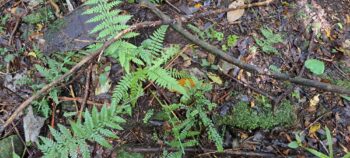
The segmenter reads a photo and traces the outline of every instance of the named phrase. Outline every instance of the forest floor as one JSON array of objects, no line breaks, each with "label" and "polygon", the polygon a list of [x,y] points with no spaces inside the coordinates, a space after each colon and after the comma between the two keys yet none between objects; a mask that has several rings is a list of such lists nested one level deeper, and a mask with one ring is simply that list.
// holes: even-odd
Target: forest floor
[{"label": "forest floor", "polygon": [[[312,157],[312,153],[304,149],[311,148],[327,155],[333,152],[335,157],[341,157],[350,151],[350,96],[279,80],[263,75],[255,74],[239,68],[197,46],[170,27],[163,42],[165,46],[178,44],[182,53],[168,63],[169,67],[185,71],[206,83],[212,85],[212,89],[202,95],[217,105],[213,110],[207,112],[223,140],[224,152],[217,152],[214,143],[209,140],[205,130],[200,128],[201,135],[197,137],[200,144],[186,149],[186,157]],[[206,41],[243,62],[254,65],[265,70],[301,77],[350,89],[350,2],[346,0],[276,0],[271,3],[255,7],[246,8],[241,17],[237,12],[238,19],[229,23],[227,13],[215,14],[201,18],[195,18],[182,24],[200,39]],[[39,88],[58,77],[49,80],[37,70],[36,64],[43,64],[42,58],[49,57],[58,62],[69,51],[72,57],[71,62],[79,62],[86,54],[80,53],[96,40],[87,34],[94,26],[83,23],[90,17],[81,14],[84,9],[80,0],[71,1],[75,11],[69,12],[66,2],[60,1],[56,2],[60,11],[61,18],[55,13],[55,9],[50,3],[33,0],[5,0],[6,4],[0,2],[0,79],[0,125],[5,123],[22,102],[39,90],[22,80],[34,81]],[[11,136],[18,136],[22,141],[17,142],[21,147],[27,146],[18,153],[21,157],[40,157],[42,154],[35,144],[26,144],[25,132],[51,138],[48,126],[55,127],[59,124],[68,125],[78,111],[83,102],[87,101],[86,107],[90,109],[94,106],[101,108],[104,103],[110,103],[113,89],[125,72],[115,60],[109,57],[102,57],[101,59],[83,67],[69,79],[55,86],[60,89],[56,99],[51,96],[33,101],[34,118],[42,117],[40,128],[27,130],[23,125],[28,113],[24,111],[0,134],[0,142]],[[123,157],[129,151],[129,156],[160,157],[164,150],[173,151],[166,143],[170,136],[166,134],[171,126],[168,121],[156,117],[162,112],[161,103],[170,104],[179,102],[179,95],[155,85],[144,82],[145,94],[138,99],[136,104],[132,109],[132,115],[123,117],[128,121],[121,126],[125,129],[117,132],[119,139],[107,139],[114,146],[111,150],[90,141],[92,157]],[[170,0],[156,5],[160,10],[172,17],[179,17],[183,15],[195,15],[219,8],[227,8],[231,1],[226,0],[182,1]],[[148,9],[135,3],[126,2],[119,6],[125,13],[133,15],[129,25],[139,22],[160,20],[157,16]],[[139,29],[140,36],[129,40],[137,46],[144,40],[150,37],[156,27]],[[328,148],[327,132],[326,127],[330,130],[333,149]],[[301,135],[301,147],[291,145],[296,139],[296,135]],[[318,65],[306,66],[305,62],[311,59],[318,61]],[[180,110],[175,112],[178,117],[185,117],[185,112]],[[247,0],[245,4],[260,2],[256,0]],[[4,152],[0,147],[0,152],[12,153],[13,149]],[[324,69],[321,73],[313,72],[322,69],[324,64]],[[69,70],[75,64],[71,64],[65,69]],[[64,28],[60,27],[62,21],[66,24]],[[86,81],[92,79],[87,88]],[[243,104],[246,109],[238,109]],[[57,70],[57,75],[64,74]],[[84,99],[87,90],[89,95]],[[154,114],[146,119],[150,113]]]}]

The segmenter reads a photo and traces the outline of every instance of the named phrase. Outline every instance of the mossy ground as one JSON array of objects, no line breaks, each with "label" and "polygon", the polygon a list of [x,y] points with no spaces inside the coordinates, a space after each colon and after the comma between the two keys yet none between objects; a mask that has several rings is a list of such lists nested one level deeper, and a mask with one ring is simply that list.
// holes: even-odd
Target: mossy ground
[{"label": "mossy ground", "polygon": [[218,119],[218,123],[221,125],[227,125],[236,127],[247,130],[251,130],[259,128],[266,129],[270,129],[277,126],[289,126],[293,124],[296,120],[296,116],[294,108],[289,101],[284,101],[276,108],[275,113],[273,113],[272,107],[261,105],[257,105],[253,108],[246,102],[240,102],[235,105],[232,110],[230,114],[225,116]]}]

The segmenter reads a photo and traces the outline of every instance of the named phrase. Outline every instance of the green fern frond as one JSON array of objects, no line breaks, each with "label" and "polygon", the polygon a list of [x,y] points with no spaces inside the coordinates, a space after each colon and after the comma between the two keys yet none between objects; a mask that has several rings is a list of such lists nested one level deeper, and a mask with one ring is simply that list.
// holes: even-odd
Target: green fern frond
[{"label": "green fern frond", "polygon": [[131,81],[133,77],[133,74],[126,74],[118,83],[118,84],[114,90],[113,93],[112,97],[112,101],[111,103],[112,105],[116,105],[120,103],[120,102],[125,96],[128,92],[129,89],[131,85]]},{"label": "green fern frond", "polygon": [[162,0],[150,0],[150,2],[155,4],[159,4],[164,1]]},{"label": "green fern frond", "polygon": [[153,67],[159,67],[173,57],[179,52],[179,47],[177,46],[173,46],[168,48],[167,48],[164,53],[163,53],[153,61]]},{"label": "green fern frond", "polygon": [[207,128],[208,133],[209,137],[209,139],[213,141],[215,144],[218,151],[223,151],[223,141],[221,137],[215,128],[213,122],[212,124],[212,120],[208,118],[207,114],[202,110],[199,110],[199,116],[202,122]]},{"label": "green fern frond", "polygon": [[105,138],[118,138],[111,130],[107,129],[110,128],[118,130],[122,130],[122,128],[118,125],[126,121],[122,118],[114,115],[113,111],[117,111],[114,109],[108,108],[104,105],[99,113],[96,107],[93,107],[92,114],[88,111],[84,111],[84,121],[82,124],[80,121],[71,123],[72,131],[71,131],[62,125],[58,125],[59,130],[54,129],[50,127],[50,131],[53,136],[54,140],[49,139],[41,136],[41,143],[38,144],[40,150],[44,153],[44,157],[48,157],[52,158],[61,157],[78,157],[79,153],[85,158],[90,156],[86,140],[95,141],[104,147],[111,148],[111,146]]},{"label": "green fern frond", "polygon": [[192,76],[188,73],[187,72],[182,70],[180,71],[176,69],[172,68],[167,70],[171,76],[177,79],[184,78],[191,78]]},{"label": "green fern frond", "polygon": [[169,73],[164,69],[159,67],[160,68],[156,68],[150,69],[147,71],[147,76],[149,80],[153,81],[158,85],[163,88],[168,88],[166,89],[174,90],[182,94],[186,95],[187,93],[184,87],[180,86],[175,78],[171,77]]},{"label": "green fern frond", "polygon": [[90,6],[91,8],[85,11],[83,14],[91,14],[95,15],[95,16],[86,22],[93,23],[99,22],[97,23],[99,23],[95,28],[91,30],[91,33],[98,33],[97,39],[106,40],[111,38],[115,35],[122,30],[127,29],[129,26],[125,24],[130,20],[132,16],[130,15],[121,15],[122,10],[117,9],[113,9],[118,5],[123,2],[119,0],[110,1],[104,0],[89,0],[83,4]]},{"label": "green fern frond", "polygon": [[160,55],[163,49],[163,43],[168,26],[169,25],[163,25],[159,28],[150,36],[149,41],[148,41],[146,46],[148,50],[155,55]]},{"label": "green fern frond", "polygon": [[128,42],[121,40],[114,42],[109,48],[106,49],[106,55],[110,56],[119,61],[120,64],[124,69],[127,73],[130,73],[130,62],[132,61],[137,64],[140,65],[144,65],[144,63],[140,60],[137,57],[137,53],[138,47]]},{"label": "green fern frond", "polygon": [[140,69],[133,74],[135,74],[132,80],[131,79],[130,93],[130,97],[131,105],[135,106],[137,101],[137,98],[143,95],[144,91],[143,90],[141,81],[144,81],[146,79],[146,75],[143,70]]}]

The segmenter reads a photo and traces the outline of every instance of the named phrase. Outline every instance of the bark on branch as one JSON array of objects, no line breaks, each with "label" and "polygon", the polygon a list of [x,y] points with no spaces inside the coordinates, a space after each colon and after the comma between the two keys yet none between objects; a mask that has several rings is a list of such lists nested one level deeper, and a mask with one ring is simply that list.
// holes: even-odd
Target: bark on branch
[{"label": "bark on branch", "polygon": [[[254,65],[244,63],[238,59],[234,58],[230,56],[226,53],[214,46],[200,39],[182,27],[181,21],[176,22],[168,16],[158,9],[155,5],[151,3],[147,0],[141,0],[139,5],[145,6],[158,16],[163,22],[168,24],[175,30],[190,41],[204,49],[210,53],[219,57],[226,61],[243,69],[247,71],[261,75],[265,75],[276,79],[281,80],[289,81],[293,83],[305,86],[318,88],[327,91],[342,94],[346,94],[350,95],[350,90],[345,88],[330,84],[324,83],[314,80],[298,77],[292,77],[286,74],[272,72],[267,70],[265,71],[261,68]],[[223,11],[228,11],[227,9]]]}]

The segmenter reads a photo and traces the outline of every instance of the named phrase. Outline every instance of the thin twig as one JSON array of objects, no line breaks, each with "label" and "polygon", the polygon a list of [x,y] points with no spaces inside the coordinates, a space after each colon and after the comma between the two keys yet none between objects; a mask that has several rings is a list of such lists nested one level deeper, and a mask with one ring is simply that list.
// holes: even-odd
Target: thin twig
[{"label": "thin twig", "polygon": [[56,105],[53,101],[51,104],[52,105],[52,109],[51,122],[51,127],[54,128],[55,128],[55,117],[56,109]]},{"label": "thin twig", "polygon": [[16,17],[16,22],[14,27],[11,33],[9,38],[8,45],[11,45],[12,43],[14,34],[15,34],[21,20],[21,17]]},{"label": "thin twig", "polygon": [[162,21],[145,21],[147,22],[143,22],[135,24],[124,30],[120,32],[113,38],[104,43],[102,47],[88,55],[67,72],[66,73],[45,86],[29,98],[22,103],[6,121],[0,128],[0,133],[10,124],[14,121],[18,114],[22,112],[31,102],[50,91],[52,87],[56,86],[65,79],[76,72],[83,66],[89,62],[94,59],[109,46],[116,41],[123,37],[125,34],[130,32],[134,30],[146,27],[152,27],[157,26],[162,24]]},{"label": "thin twig", "polygon": [[301,133],[305,133],[307,129],[308,129],[316,123],[325,116],[330,115],[328,114],[332,114],[332,111],[329,111],[321,115],[315,120],[306,127]]},{"label": "thin twig", "polygon": [[13,0],[6,0],[1,2],[0,3],[0,8],[1,8],[6,4],[12,1]]},{"label": "thin twig", "polygon": [[0,87],[4,88],[5,89],[11,93],[15,95],[19,98],[20,98],[21,102],[22,101],[26,99],[24,98],[20,95],[17,93],[13,91],[7,87],[1,84],[0,83]]},{"label": "thin twig", "polygon": [[[257,7],[267,5],[273,2],[275,0],[265,0],[267,1],[253,3],[239,6],[230,8],[225,8],[213,10],[210,10],[206,12],[198,14],[190,15],[186,15],[172,19],[167,19],[170,21],[164,21],[164,24],[169,24],[173,23],[177,21],[186,22],[193,20],[191,19],[196,19],[210,16],[211,15],[215,15],[232,11],[240,9],[245,9],[253,7]],[[143,6],[147,7],[147,4],[142,1],[144,0],[141,0],[141,1],[140,5]]]},{"label": "thin twig", "polygon": [[62,18],[64,16],[61,15],[59,6],[57,5],[55,1],[51,0],[48,0],[50,4],[54,9],[55,10],[55,14],[58,18]]},{"label": "thin twig", "polygon": [[165,0],[166,4],[167,4],[177,11],[179,13],[181,13],[181,10],[179,9],[167,0]]},{"label": "thin twig", "polygon": [[[292,87],[291,87],[278,97],[274,100],[274,102],[272,106],[273,108],[274,113],[275,111],[275,107],[289,94],[294,90],[295,86],[296,85],[292,85]],[[310,54],[312,54],[312,50],[314,49],[314,44],[315,36],[316,36],[314,32],[313,31],[309,44],[310,42],[308,49],[306,61],[308,58],[309,60]],[[303,76],[305,69],[305,64],[302,64],[302,66],[299,72],[297,77],[303,77]]]},{"label": "thin twig", "polygon": [[81,105],[80,110],[78,114],[78,118],[81,119],[81,115],[85,107],[89,94],[90,81],[92,69],[92,66],[94,65],[90,64],[88,68],[86,73],[87,73],[85,88],[83,101]]},{"label": "thin twig", "polygon": [[[241,156],[248,156],[253,157],[251,156],[266,157],[278,157],[278,156],[272,153],[251,152],[247,151],[238,151],[231,149],[224,150],[223,152],[217,152],[216,150],[210,149],[205,149],[189,148],[185,148],[184,151],[192,153],[205,152],[205,153],[195,156],[198,157],[206,155],[213,154],[219,155],[218,154],[222,155]],[[163,151],[166,150],[170,152],[178,151],[178,149],[172,148],[163,148],[159,147],[145,148],[140,148],[134,147],[136,148],[126,148],[126,151],[132,152],[145,153],[158,153]]]},{"label": "thin twig", "polygon": [[258,7],[267,5],[273,2],[275,0],[268,0],[260,2],[259,2],[248,4],[243,5],[235,7],[229,8],[225,8],[213,10],[210,10],[206,12],[194,15],[190,15],[182,17],[181,20],[182,21],[186,19],[187,20],[195,19],[204,17],[208,17],[210,15],[215,15],[232,11],[240,9],[245,9],[254,7]]},{"label": "thin twig", "polygon": [[[76,101],[82,103],[84,99],[79,97],[74,98],[68,97],[59,97],[57,98],[61,101]],[[92,105],[96,105],[101,106],[105,104],[101,103],[100,103],[87,100],[86,103],[87,104]],[[110,104],[105,103],[108,105]]]},{"label": "thin twig", "polygon": [[[74,90],[72,85],[69,85],[69,89],[70,95],[74,98],[76,98]],[[74,101],[75,108],[78,113],[79,111],[78,105],[76,101]]]},{"label": "thin twig", "polygon": [[252,90],[258,93],[267,97],[272,100],[273,100],[276,98],[270,95],[266,92],[265,92],[262,90],[258,88],[256,88],[252,86],[248,83],[245,83],[237,79],[236,78],[224,73],[225,72],[221,72],[221,74],[222,74],[233,80],[238,83],[246,87],[247,87]]}]

